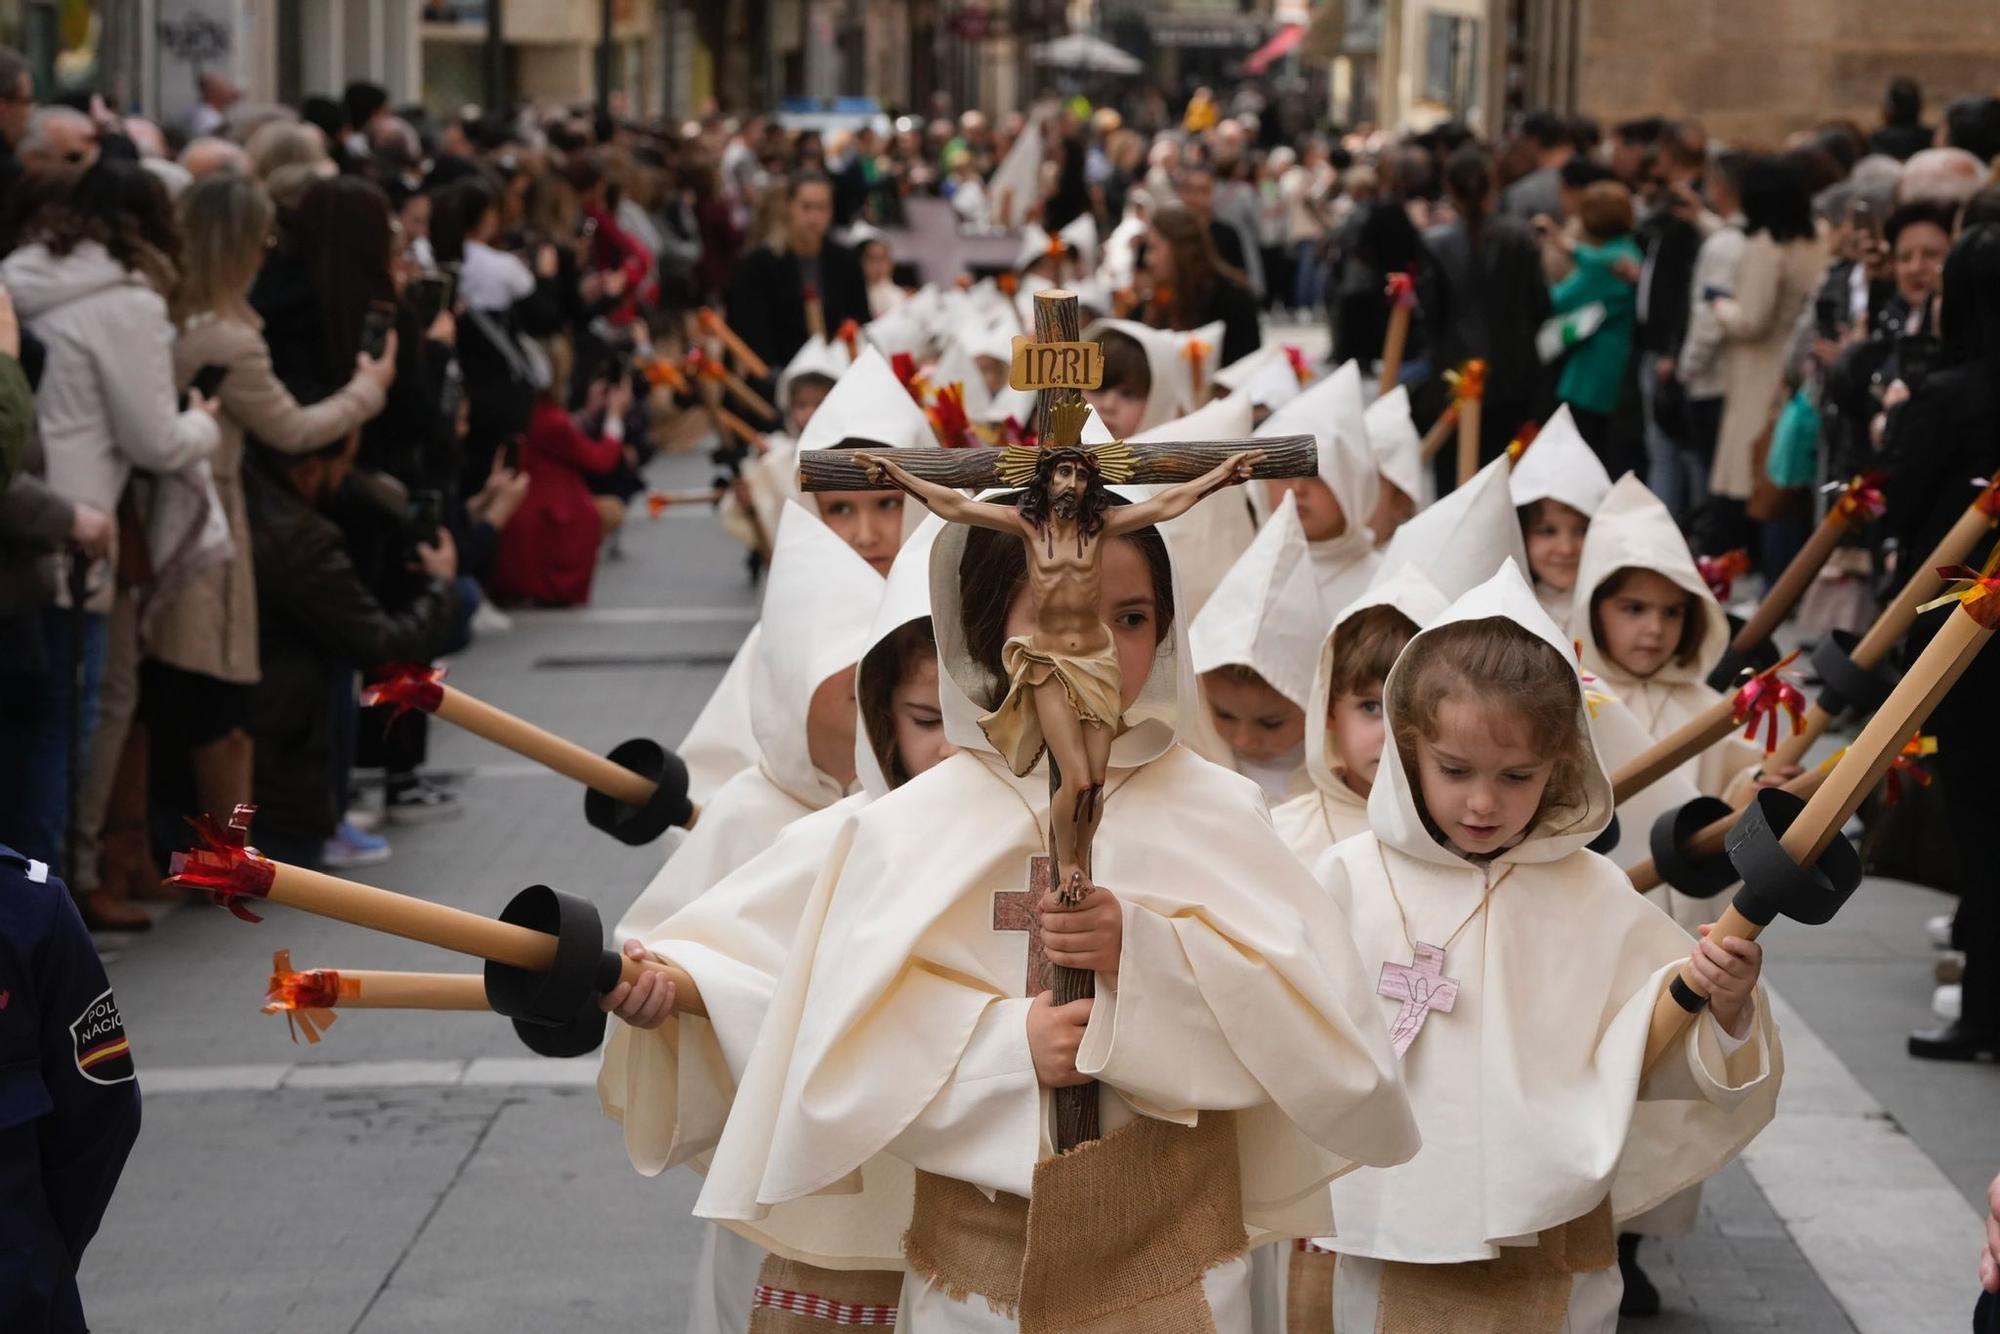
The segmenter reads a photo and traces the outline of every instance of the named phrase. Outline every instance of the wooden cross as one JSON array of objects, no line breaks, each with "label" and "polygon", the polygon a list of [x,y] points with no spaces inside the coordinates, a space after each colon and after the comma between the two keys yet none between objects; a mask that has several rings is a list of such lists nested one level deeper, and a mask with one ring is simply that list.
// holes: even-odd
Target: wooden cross
[{"label": "wooden cross", "polygon": [[1443,948],[1419,942],[1414,945],[1414,958],[1410,966],[1384,962],[1378,986],[1378,995],[1403,1002],[1389,1030],[1398,1058],[1405,1054],[1433,1010],[1447,1014],[1453,1010],[1459,988],[1459,981],[1442,975],[1445,952]]},{"label": "wooden cross", "polygon": [[1032,998],[1053,987],[1053,971],[1043,947],[1037,904],[1055,886],[1055,864],[1052,856],[1038,855],[1030,858],[1026,891],[996,891],[993,896],[992,929],[997,932],[1020,931],[1027,933],[1027,957],[1022,994]]}]

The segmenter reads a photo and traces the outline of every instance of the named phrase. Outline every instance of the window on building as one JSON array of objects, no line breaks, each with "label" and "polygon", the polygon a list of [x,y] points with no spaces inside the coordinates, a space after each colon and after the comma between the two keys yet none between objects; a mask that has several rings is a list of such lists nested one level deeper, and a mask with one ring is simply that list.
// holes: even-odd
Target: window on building
[{"label": "window on building", "polygon": [[1479,20],[1470,17],[1433,13],[1427,16],[1424,76],[1424,99],[1446,109],[1454,119],[1465,120],[1479,101]]}]

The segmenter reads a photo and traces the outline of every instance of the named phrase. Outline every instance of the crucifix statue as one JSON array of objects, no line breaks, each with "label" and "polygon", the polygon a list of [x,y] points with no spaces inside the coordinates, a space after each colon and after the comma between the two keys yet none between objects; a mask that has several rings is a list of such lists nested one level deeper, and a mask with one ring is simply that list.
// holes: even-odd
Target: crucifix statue
[{"label": "crucifix statue", "polygon": [[[1091,891],[1091,843],[1100,819],[1111,746],[1123,723],[1122,679],[1111,633],[1101,620],[1102,555],[1108,541],[1179,516],[1220,488],[1251,479],[1315,475],[1317,446],[1310,435],[1243,441],[1144,444],[1080,442],[1088,411],[1080,391],[1097,386],[1102,376],[1102,348],[1080,339],[1077,297],[1049,289],[1035,296],[1036,338],[1016,338],[1010,384],[1039,392],[1036,445],[999,448],[904,448],[886,454],[843,449],[803,451],[799,457],[801,488],[808,491],[898,488],[947,521],[980,526],[1016,537],[1023,543],[1035,628],[1005,644],[1006,694],[980,726],[1016,774],[1028,774],[1046,750],[1050,760],[1049,844],[1056,864],[1031,867],[1029,892],[995,904],[995,929],[1023,929],[1023,911],[1052,889],[1056,901],[1072,907]],[[1091,976],[1037,962],[1031,933],[1030,984],[1046,972],[1060,1003],[1092,994]],[[1166,484],[1148,499],[1118,505],[1105,487],[1125,483]],[[1001,485],[1021,489],[1018,505],[975,500],[962,493]],[[1057,1105],[1059,1147],[1095,1137],[1093,1115],[1080,1133],[1064,1134],[1064,1101]]]}]

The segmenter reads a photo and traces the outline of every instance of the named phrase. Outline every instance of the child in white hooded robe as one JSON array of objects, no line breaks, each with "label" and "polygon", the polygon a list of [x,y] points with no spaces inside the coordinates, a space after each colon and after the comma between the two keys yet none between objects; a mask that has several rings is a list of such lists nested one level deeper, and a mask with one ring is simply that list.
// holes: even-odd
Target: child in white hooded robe
[{"label": "child in white hooded robe", "polygon": [[1254,433],[1263,438],[1302,434],[1315,436],[1319,469],[1314,477],[1276,480],[1252,485],[1251,496],[1260,513],[1268,514],[1287,491],[1295,495],[1324,607],[1343,608],[1369,586],[1380,561],[1368,523],[1375,509],[1381,479],[1368,439],[1358,364],[1349,362],[1306,390],[1268,418]]},{"label": "child in white hooded robe", "polygon": [[1575,634],[1570,619],[1580,558],[1590,522],[1611,489],[1611,481],[1598,457],[1577,430],[1567,404],[1560,405],[1511,468],[1510,493],[1520,516],[1529,572],[1539,601],[1559,629]]},{"label": "child in white hooded robe", "polygon": [[[852,813],[955,753],[944,737],[937,696],[938,667],[929,618],[928,548],[942,522],[931,518],[906,544],[891,575],[855,675],[858,718],[854,758],[862,789],[785,827],[775,843],[624,949],[629,956],[661,958],[685,968],[701,994],[706,1017],[675,1013],[654,981],[606,995],[604,1007],[634,1024],[614,1023],[597,1085],[604,1113],[620,1124],[633,1167],[647,1177],[686,1162],[702,1168],[716,1142],[818,873]],[[855,1271],[838,1274],[774,1256],[761,1245],[710,1224],[697,1266],[690,1309],[689,1334],[743,1334],[756,1311],[783,1312],[822,1300],[858,1313],[894,1314],[901,1272]]]},{"label": "child in white hooded robe", "polygon": [[[907,514],[899,493],[874,491],[802,494],[795,479],[797,450],[846,447],[900,448],[935,444],[928,419],[904,390],[884,357],[866,345],[812,416],[784,468],[770,472],[770,480],[792,504],[804,505],[885,578],[900,545],[923,516],[912,507]],[[758,654],[762,628],[753,626],[715,689],[680,744],[678,752],[689,771],[689,796],[703,806],[728,780],[757,761],[749,686],[750,666]]]},{"label": "child in white hooded robe", "polygon": [[[1248,1329],[1245,1244],[1300,1232],[1299,1208],[1324,1218],[1325,1192],[1309,1184],[1365,1161],[1395,1161],[1412,1150],[1377,1024],[1352,1029],[1343,1016],[1358,996],[1340,925],[1269,830],[1254,787],[1173,745],[1176,723],[1194,704],[1184,636],[1175,630],[1165,544],[1121,539],[1107,547],[1106,602],[1139,619],[1119,632],[1129,692],[1093,858],[1101,892],[1115,898],[1122,927],[1115,974],[1100,971],[1096,1003],[1057,1016],[1077,1038],[1074,1067],[1099,1079],[1105,1138],[1056,1161],[1048,1148],[1048,1097],[1028,1032],[1052,1018],[1030,969],[1029,938],[1009,906],[1026,900],[1028,858],[1045,852],[1046,772],[1015,777],[976,725],[981,710],[997,699],[998,638],[1025,609],[993,600],[994,584],[1021,589],[997,534],[969,559],[967,530],[953,524],[940,536],[931,560],[947,732],[962,752],[857,815],[816,891],[696,1208],[770,1244],[789,1204],[824,1190],[876,1192],[884,1156],[917,1169],[916,1204],[888,1198],[893,1227],[792,1235],[785,1244],[800,1258],[855,1267],[898,1262],[910,1226],[903,1320],[913,1331],[1014,1329],[1023,1304],[1085,1297],[1131,1256],[1102,1253],[1103,1231],[1044,1221],[1035,1253],[971,1279],[943,1260],[952,1223],[981,1212],[996,1244],[1023,1245],[1022,1215],[1038,1191],[1144,1146],[1150,1171],[1175,1170],[1183,1144],[1233,1137],[1241,1184],[1213,1198],[1235,1230],[1171,1297],[1202,1300],[1219,1331]],[[1085,1190],[1078,1205],[1131,1214],[1132,1199]],[[968,590],[984,610],[962,611]]]},{"label": "child in white hooded robe", "polygon": [[[1543,1323],[1517,1327],[1608,1334],[1617,1326],[1618,1285],[1613,1226],[1722,1167],[1773,1115],[1782,1062],[1768,1003],[1755,988],[1760,954],[1754,941],[1699,942],[1693,957],[1713,1002],[1651,1072],[1640,1070],[1656,998],[1689,959],[1687,936],[1584,845],[1610,820],[1608,779],[1594,749],[1570,648],[1511,565],[1456,603],[1406,647],[1388,681],[1389,737],[1370,803],[1371,833],[1334,845],[1315,869],[1322,886],[1349,912],[1363,960],[1380,961],[1383,1018],[1391,1023],[1426,1143],[1411,1162],[1333,1183],[1338,1232],[1320,1243],[1340,1255],[1330,1306],[1334,1328],[1454,1327],[1500,1305],[1521,1321],[1532,1308]],[[1292,1292],[1293,1310],[1318,1299],[1324,1294]]]}]

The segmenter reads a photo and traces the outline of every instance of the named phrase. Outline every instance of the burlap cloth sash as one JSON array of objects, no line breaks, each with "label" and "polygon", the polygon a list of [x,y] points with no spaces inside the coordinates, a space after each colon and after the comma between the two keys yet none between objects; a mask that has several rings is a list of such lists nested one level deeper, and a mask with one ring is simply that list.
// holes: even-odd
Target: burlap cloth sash
[{"label": "burlap cloth sash", "polygon": [[1008,692],[994,711],[978,719],[983,732],[1017,776],[1030,772],[1041,756],[1045,742],[1034,700],[1034,690],[1053,678],[1061,682],[1071,708],[1082,723],[1115,730],[1122,715],[1122,675],[1114,644],[1107,638],[1101,649],[1086,655],[1073,655],[1037,648],[1027,636],[1015,636],[1002,645],[1002,663],[1009,680]]},{"label": "burlap cloth sash", "polygon": [[1215,1334],[1201,1279],[1210,1268],[1242,1253],[1246,1246],[1234,1118],[1225,1113],[1206,1113],[1193,1129],[1143,1117],[1108,1136],[1036,1165],[1031,1203],[1005,1194],[990,1202],[971,1185],[918,1172],[912,1225],[903,1245],[911,1270],[958,1300],[983,1295],[994,1311],[1018,1319],[1022,1334]]},{"label": "burlap cloth sash", "polygon": [[1574,1275],[1604,1269],[1617,1261],[1616,1244],[1608,1197],[1597,1208],[1562,1227],[1543,1231],[1536,1246],[1502,1246],[1498,1259],[1434,1265],[1390,1262],[1383,1265],[1376,1334],[1561,1334],[1568,1309]]},{"label": "burlap cloth sash", "polygon": [[1287,1272],[1285,1305],[1286,1334],[1328,1334],[1333,1324],[1332,1298],[1336,1273],[1337,1254],[1305,1240],[1297,1240],[1292,1245]]},{"label": "burlap cloth sash", "polygon": [[902,1271],[840,1271],[824,1269],[774,1255],[767,1255],[760,1269],[748,1326],[749,1334],[825,1334],[833,1326],[891,1327],[895,1326],[903,1278]]}]

